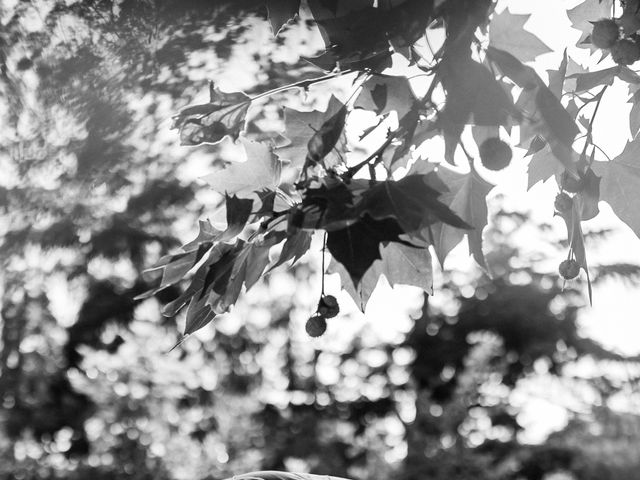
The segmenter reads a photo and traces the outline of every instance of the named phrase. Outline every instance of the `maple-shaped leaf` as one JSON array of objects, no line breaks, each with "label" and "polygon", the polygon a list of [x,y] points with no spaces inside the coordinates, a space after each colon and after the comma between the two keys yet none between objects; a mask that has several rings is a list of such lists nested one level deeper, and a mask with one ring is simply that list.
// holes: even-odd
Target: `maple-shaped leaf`
[{"label": "maple-shaped leaf", "polygon": [[212,248],[204,262],[198,268],[191,279],[190,284],[180,296],[164,306],[162,310],[162,314],[169,317],[174,316],[186,305],[190,302],[192,297],[196,296],[199,297],[203,296],[205,284],[210,267],[218,262],[236,247],[232,245],[224,243],[218,243]]},{"label": "maple-shaped leaf", "polygon": [[291,208],[290,213],[289,225],[296,228],[305,229],[323,229],[328,231],[341,229],[357,221],[361,213],[353,208],[355,196],[354,192],[358,190],[367,190],[369,181],[359,179],[353,180],[347,184],[339,180],[325,180],[324,184],[316,188],[305,188],[302,203]]},{"label": "maple-shaped leaf", "polygon": [[273,152],[272,147],[265,143],[250,141],[241,137],[240,140],[246,152],[247,160],[243,162],[232,163],[223,169],[204,176],[203,180],[209,184],[214,190],[220,193],[247,195],[264,189],[275,189],[279,183],[281,171],[281,162]]},{"label": "maple-shaped leaf", "polygon": [[353,283],[347,270],[338,262],[331,263],[328,273],[338,273],[341,279],[342,287],[351,296],[362,311],[364,311],[370,297],[378,284],[380,276],[384,275],[391,286],[400,285],[407,285],[419,287],[428,293],[433,293],[433,276],[431,256],[427,248],[419,248],[395,242],[391,242],[386,245],[380,247],[380,259],[375,260],[362,278],[357,287]]},{"label": "maple-shaped leaf", "polygon": [[172,129],[179,129],[181,142],[182,145],[194,146],[204,143],[214,144],[219,142],[227,135],[235,140],[243,129],[247,112],[251,102],[250,98],[241,92],[235,92],[229,93],[221,91],[211,83],[210,88],[210,102],[185,108],[180,113],[173,117]]},{"label": "maple-shaped leaf", "polygon": [[609,162],[594,162],[592,166],[596,173],[602,177],[600,188],[600,199],[607,202],[611,207],[616,215],[632,229],[636,235],[640,237],[640,135],[636,135],[632,142],[628,142],[621,154]]},{"label": "maple-shaped leaf", "polygon": [[437,175],[450,190],[442,194],[441,201],[446,204],[463,220],[474,229],[467,232],[442,223],[437,223],[430,227],[430,236],[432,235],[435,251],[442,266],[450,251],[460,243],[466,232],[468,237],[469,251],[480,266],[486,267],[482,246],[482,232],[487,223],[487,209],[486,198],[493,186],[480,177],[474,170],[466,174],[460,174],[445,168],[441,168],[437,171]]},{"label": "maple-shaped leaf", "polygon": [[371,4],[342,15],[337,15],[329,10],[317,0],[312,0],[310,7],[326,46],[326,51],[318,57],[308,58],[310,62],[326,70],[333,70],[338,64],[342,68],[348,68],[362,70],[369,68],[375,71],[390,65],[391,50],[388,43],[382,14],[380,9],[373,8]]},{"label": "maple-shaped leaf", "polygon": [[443,87],[446,91],[447,97],[445,107],[439,115],[438,122],[443,131],[445,139],[445,159],[452,164],[455,151],[461,134],[466,124],[482,125],[507,125],[509,116],[519,116],[511,98],[498,83],[492,73],[484,66],[468,58],[461,58],[453,57],[441,63],[439,70]]},{"label": "maple-shaped leaf", "polygon": [[274,35],[278,35],[283,26],[287,24],[292,19],[297,15],[300,7],[301,0],[266,0],[266,5],[269,19]]},{"label": "maple-shaped leaf", "polygon": [[528,31],[524,27],[530,16],[529,14],[520,15],[511,13],[508,8],[498,14],[494,14],[489,27],[489,33],[490,45],[496,48],[507,51],[519,59],[523,62],[527,62],[534,61],[538,56],[552,51],[549,47],[536,36]]},{"label": "maple-shaped leaf", "polygon": [[279,257],[276,263],[269,268],[270,271],[287,262],[292,260],[292,265],[296,263],[310,248],[312,237],[311,233],[304,230],[299,230],[288,236],[283,246]]},{"label": "maple-shaped leaf", "polygon": [[212,258],[210,251],[213,245],[228,241],[242,232],[250,216],[253,200],[249,199],[240,199],[235,196],[225,195],[227,227],[224,231],[216,230],[209,221],[199,221],[200,229],[197,238],[181,247],[186,252],[164,256],[152,267],[144,272],[152,271],[159,268],[163,268],[163,275],[159,286],[136,297],[136,299],[145,299],[157,293],[165,288],[178,282],[207,255]]},{"label": "maple-shaped leaf", "polygon": [[[302,168],[308,152],[308,144],[310,139],[315,133],[319,131],[324,123],[338,113],[344,106],[341,101],[332,95],[329,101],[328,106],[325,112],[317,111],[303,112],[288,108],[284,108],[285,129],[283,133],[290,143],[276,149],[279,158],[289,160],[291,166],[298,169]],[[346,140],[342,134],[336,146],[336,150],[341,151]],[[337,155],[333,151],[328,155]]]},{"label": "maple-shaped leaf", "polygon": [[185,337],[194,333],[204,327],[212,321],[217,314],[207,302],[207,298],[205,297],[199,298],[195,295],[188,304],[185,325],[183,333]]},{"label": "maple-shaped leaf", "polygon": [[354,103],[354,107],[372,111],[379,115],[384,115],[392,111],[396,111],[399,118],[403,117],[411,108],[415,102],[416,98],[410,86],[409,80],[403,76],[391,76],[378,74],[367,80],[362,86],[362,90]]},{"label": "maple-shaped leaf", "polygon": [[403,242],[398,236],[404,232],[396,220],[392,218],[386,218],[382,220],[376,220],[365,214],[360,220],[345,228],[328,232],[326,245],[333,258],[342,264],[349,274],[354,285],[357,286],[365,273],[376,259],[380,259],[380,252],[379,248],[381,243],[390,241]]},{"label": "maple-shaped leaf", "polygon": [[631,96],[628,101],[632,106],[629,115],[629,125],[631,136],[635,137],[640,130],[640,89],[636,86],[630,86],[630,92]]},{"label": "maple-shaped leaf", "polygon": [[249,199],[241,199],[234,195],[229,197],[228,193],[225,197],[226,216],[227,228],[223,231],[214,228],[208,220],[203,221],[199,221],[199,232],[197,237],[190,242],[182,246],[182,249],[188,252],[198,248],[201,244],[209,242],[224,242],[232,239],[241,233],[248,221],[251,214],[253,204],[253,200]]},{"label": "maple-shaped leaf", "polygon": [[227,311],[237,300],[244,285],[248,291],[258,280],[269,263],[269,249],[283,240],[285,232],[271,232],[263,238],[257,241],[242,244],[235,254],[222,264],[217,267],[213,265],[211,272],[215,278],[211,281],[212,291],[208,293],[209,299],[208,303],[218,312]]},{"label": "maple-shaped leaf", "polygon": [[207,242],[211,242],[219,236],[223,232],[214,227],[209,220],[199,220],[199,232],[196,238],[190,242],[182,246],[182,249],[187,252],[197,249],[200,245]]},{"label": "maple-shaped leaf", "polygon": [[213,244],[209,242],[200,244],[197,248],[187,252],[163,256],[154,266],[144,271],[145,275],[150,272],[161,268],[163,271],[160,283],[157,287],[136,296],[133,300],[143,300],[149,298],[164,289],[181,281],[186,274],[204,257],[211,248]]},{"label": "maple-shaped leaf", "polygon": [[528,165],[528,191],[537,183],[541,181],[545,182],[550,178],[564,171],[561,165],[557,160],[550,147],[546,144],[543,148],[533,154]]},{"label": "maple-shaped leaf", "polygon": [[343,104],[335,114],[325,120],[317,131],[312,135],[307,144],[307,153],[305,157],[305,164],[303,168],[314,166],[322,162],[327,155],[332,152],[343,135],[347,114],[347,107]]},{"label": "maple-shaped leaf", "polygon": [[508,52],[491,47],[490,46],[487,50],[487,57],[500,68],[503,73],[523,89],[516,105],[523,113],[523,122],[527,123],[535,132],[546,140],[555,156],[558,160],[572,176],[577,177],[576,158],[572,148],[573,142],[579,130],[571,114],[565,109],[560,101],[544,83],[531,67],[525,65]]},{"label": "maple-shaped leaf", "polygon": [[591,34],[593,27],[592,23],[603,18],[610,18],[613,4],[613,0],[584,0],[575,7],[567,11],[567,15],[572,23],[573,28],[579,30],[582,34],[576,45],[582,46],[584,39]]},{"label": "maple-shaped leaf", "polygon": [[567,49],[565,48],[561,62],[560,67],[556,70],[547,70],[549,78],[549,89],[558,99],[562,98],[564,84],[566,79],[568,66],[568,62]]},{"label": "maple-shaped leaf", "polygon": [[[601,178],[595,174],[592,168],[588,168],[585,173],[582,174],[580,180],[580,189],[574,198],[574,202],[577,203],[580,214],[580,219],[583,221],[589,220],[596,217],[599,212],[599,208],[598,203],[600,199],[600,186]],[[590,164],[593,164],[593,153]],[[595,148],[593,152],[595,154]]]},{"label": "maple-shaped leaf", "polygon": [[576,87],[574,91],[576,93],[584,92],[598,86],[612,85],[614,80],[620,71],[620,67],[618,66],[597,71],[573,74],[567,78],[576,79]]},{"label": "maple-shaped leaf", "polygon": [[470,225],[457,216],[450,208],[437,198],[442,194],[430,186],[427,181],[428,175],[409,175],[397,181],[391,180],[380,182],[370,188],[363,194],[362,199],[356,206],[358,211],[365,213],[376,219],[392,218],[396,220],[405,233],[417,232],[433,222],[440,221],[459,229],[470,229]]}]

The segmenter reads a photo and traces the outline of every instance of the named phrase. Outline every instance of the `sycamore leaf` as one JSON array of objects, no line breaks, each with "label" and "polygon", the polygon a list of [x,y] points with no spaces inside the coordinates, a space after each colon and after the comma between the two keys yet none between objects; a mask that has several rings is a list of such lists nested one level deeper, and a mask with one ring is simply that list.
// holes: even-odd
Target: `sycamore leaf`
[{"label": "sycamore leaf", "polygon": [[572,176],[578,177],[575,159],[575,155],[572,148],[573,141],[579,130],[572,116],[563,106],[560,101],[538,76],[532,68],[525,65],[509,53],[490,46],[487,51],[488,58],[498,66],[502,72],[523,89],[516,106],[524,113],[525,122],[538,134],[545,138],[555,156]]},{"label": "sycamore leaf", "polygon": [[563,171],[562,167],[551,150],[549,146],[545,144],[543,148],[532,155],[531,159],[528,165],[528,191],[537,183],[541,181],[544,182],[555,175]]},{"label": "sycamore leaf", "polygon": [[632,95],[627,102],[632,103],[632,105],[629,116],[629,123],[631,136],[635,137],[640,129],[640,89],[636,89],[638,88],[634,86],[630,88]]},{"label": "sycamore leaf", "polygon": [[336,146],[341,137],[343,136],[347,113],[347,107],[343,103],[336,113],[324,121],[318,130],[312,135],[307,144],[307,153],[305,159],[305,167],[313,166],[324,160],[324,159]]},{"label": "sycamore leaf", "polygon": [[523,62],[529,62],[535,60],[539,55],[553,51],[535,35],[525,30],[524,26],[530,16],[529,14],[521,15],[511,14],[509,9],[505,9],[501,14],[494,14],[489,27],[490,39],[490,45],[496,48],[507,51],[519,59]]},{"label": "sycamore leaf", "polygon": [[355,102],[354,107],[372,111],[379,115],[384,115],[392,111],[396,111],[399,119],[407,114],[413,105],[416,99],[410,86],[409,80],[403,76],[391,76],[379,74],[372,77],[363,84],[361,92]]},{"label": "sycamore leaf", "polygon": [[[383,65],[388,65],[391,53],[387,39],[384,13],[370,5],[338,16],[334,12],[328,11],[322,3],[315,0],[309,3],[327,48],[326,52],[320,56],[308,60],[326,70],[331,70],[339,64],[343,68],[351,68],[361,70],[367,67],[377,70]],[[348,4],[354,2],[343,2]]]},{"label": "sycamore leaf", "polygon": [[152,267],[146,270],[145,273],[161,268],[163,269],[162,277],[159,286],[136,296],[133,300],[143,300],[151,297],[169,286],[177,283],[200,261],[213,245],[211,242],[200,244],[197,248],[185,253],[181,253],[165,256],[157,263]]},{"label": "sycamore leaf", "polygon": [[567,51],[565,48],[562,60],[558,70],[547,70],[549,78],[549,88],[556,97],[556,98],[561,99],[563,91],[564,83],[566,78],[568,66],[568,60]]},{"label": "sycamore leaf", "polygon": [[640,135],[637,135],[632,142],[628,142],[622,153],[610,162],[594,162],[593,167],[596,172],[602,176],[602,180],[600,188],[600,199],[606,201],[611,207],[616,215],[632,229],[636,235],[640,237],[640,217],[639,213],[640,199]]},{"label": "sycamore leaf", "polygon": [[447,99],[445,107],[439,115],[438,122],[443,131],[445,139],[445,159],[452,164],[455,151],[461,134],[465,125],[469,123],[476,125],[507,125],[509,115],[519,117],[511,98],[500,85],[488,68],[470,59],[455,57],[441,63],[439,70],[442,84],[447,93]]},{"label": "sycamore leaf", "polygon": [[218,268],[216,274],[218,278],[212,282],[212,290],[209,294],[209,304],[213,306],[214,310],[220,312],[228,310],[237,300],[242,290],[243,284],[248,291],[258,280],[269,263],[269,251],[271,247],[282,241],[285,232],[272,232],[263,239],[250,243],[244,243],[234,256]]},{"label": "sycamore leaf", "polygon": [[308,250],[310,248],[312,237],[311,233],[304,230],[299,230],[288,236],[284,244],[278,260],[269,270],[270,271],[287,262],[292,260],[292,265],[296,263]]},{"label": "sycamore leaf", "polygon": [[612,85],[614,80],[620,71],[620,67],[616,66],[602,70],[591,72],[571,74],[568,78],[572,79],[572,78],[576,79],[576,84],[575,93],[583,92],[598,86]]},{"label": "sycamore leaf", "polygon": [[610,18],[612,10],[613,0],[584,0],[575,7],[566,12],[574,28],[582,32],[582,35],[577,44],[578,46],[582,46],[582,41],[592,32],[593,26],[591,22],[599,20],[603,18]]},{"label": "sycamore leaf", "polygon": [[465,174],[460,174],[445,168],[440,168],[436,174],[450,190],[441,196],[442,202],[448,205],[460,218],[473,227],[471,231],[467,232],[442,223],[437,223],[430,228],[434,243],[434,247],[439,260],[442,265],[450,251],[461,241],[466,233],[468,237],[469,251],[480,266],[485,266],[485,261],[482,249],[482,232],[487,223],[487,209],[486,198],[493,186],[480,177],[475,171]]},{"label": "sycamore leaf", "polygon": [[356,190],[367,190],[369,181],[362,179],[354,179],[347,184],[340,181],[328,181],[317,188],[306,188],[301,204],[291,207],[289,225],[296,228],[307,229],[323,229],[327,231],[339,230],[356,222],[359,218],[361,213],[353,207]]},{"label": "sycamore leaf", "polygon": [[[589,220],[597,216],[599,212],[598,203],[600,199],[600,186],[601,178],[595,174],[591,168],[588,168],[586,172],[582,175],[580,180],[581,188],[574,198],[574,202],[577,202],[581,220],[584,221]],[[592,153],[591,163],[593,163],[593,155]]]},{"label": "sycamore leaf", "polygon": [[241,92],[226,93],[219,90],[211,82],[210,87],[210,102],[185,108],[180,113],[173,117],[172,129],[179,129],[181,144],[192,146],[208,143],[214,144],[219,142],[227,135],[235,140],[243,129],[247,112],[251,102],[250,98]]},{"label": "sycamore leaf", "polygon": [[280,181],[281,163],[277,156],[273,154],[272,148],[266,143],[255,142],[240,138],[247,155],[247,161],[234,163],[219,171],[207,175],[203,178],[216,192],[231,194],[245,194],[265,189],[275,189]]},{"label": "sycamore leaf", "polygon": [[182,249],[187,252],[197,249],[202,243],[211,242],[219,236],[223,232],[214,227],[209,220],[199,220],[199,232],[196,238],[190,242],[182,246]]},{"label": "sycamore leaf", "polygon": [[190,301],[187,310],[185,326],[183,334],[185,337],[204,327],[214,319],[216,315],[215,311],[206,303],[207,299],[206,297],[198,298],[197,296],[193,296]]},{"label": "sycamore leaf", "polygon": [[274,35],[278,35],[283,26],[287,24],[297,14],[300,7],[301,0],[266,0],[268,16]]},{"label": "sycamore leaf", "polygon": [[200,221],[200,230],[197,238],[181,247],[187,253],[182,253],[165,256],[151,268],[145,271],[152,271],[163,267],[163,276],[159,286],[136,297],[138,299],[148,298],[163,289],[180,281],[204,256],[210,252],[214,242],[218,244],[229,240],[237,236],[244,228],[251,214],[253,200],[247,199],[240,199],[235,196],[225,196],[227,223],[227,228],[223,231],[219,231],[212,226],[209,221]]},{"label": "sycamore leaf", "polygon": [[380,259],[375,260],[371,266],[366,272],[357,287],[355,287],[347,271],[340,263],[334,262],[330,265],[329,273],[339,273],[341,280],[342,286],[351,296],[362,311],[364,311],[369,299],[376,287],[381,275],[384,275],[391,286],[400,285],[407,285],[419,287],[428,293],[433,293],[433,276],[431,256],[427,248],[419,248],[395,242],[391,242],[384,246],[380,247]]},{"label": "sycamore leaf", "polygon": [[357,286],[365,273],[376,259],[380,259],[380,252],[379,247],[381,243],[391,241],[402,242],[398,236],[404,232],[396,220],[391,218],[386,218],[382,220],[376,220],[365,214],[359,221],[343,229],[328,232],[326,245],[332,256],[343,265],[349,274],[354,285]]},{"label": "sycamore leaf", "polygon": [[193,296],[202,296],[205,285],[206,278],[210,269],[210,266],[216,263],[235,247],[224,243],[219,243],[212,248],[203,264],[198,268],[193,276],[189,285],[185,291],[176,299],[164,306],[161,313],[166,316],[174,316],[189,302]]},{"label": "sycamore leaf", "polygon": [[182,250],[190,251],[198,248],[200,244],[208,242],[224,242],[232,239],[242,232],[250,217],[253,204],[253,200],[249,199],[241,199],[236,196],[225,195],[226,215],[227,228],[223,231],[216,230],[208,220],[199,222],[200,228],[198,236],[190,242],[182,246]]},{"label": "sycamore leaf", "polygon": [[369,214],[373,219],[395,218],[405,233],[416,232],[438,220],[459,229],[467,229],[471,227],[461,219],[438,199],[441,193],[430,187],[427,181],[428,175],[409,175],[397,181],[391,180],[380,182],[366,191],[361,201],[356,206],[358,211]]},{"label": "sycamore leaf", "polygon": [[[315,135],[326,121],[331,118],[343,108],[342,102],[332,95],[327,108],[326,112],[315,111],[307,112],[303,112],[288,108],[284,108],[285,126],[284,134],[290,143],[282,147],[277,148],[277,153],[279,157],[290,161],[291,166],[297,168],[301,168],[307,155],[309,139]],[[342,150],[343,146],[346,141],[343,134],[339,140],[336,150]]]}]

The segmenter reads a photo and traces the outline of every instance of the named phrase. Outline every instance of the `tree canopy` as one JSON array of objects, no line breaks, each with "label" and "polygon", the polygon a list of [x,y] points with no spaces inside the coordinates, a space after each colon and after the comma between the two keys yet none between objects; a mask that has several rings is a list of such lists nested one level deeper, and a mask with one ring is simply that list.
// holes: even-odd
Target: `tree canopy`
[{"label": "tree canopy", "polygon": [[[310,248],[312,232],[324,232],[323,248],[332,256],[331,270],[340,274],[343,284],[363,310],[381,275],[392,284],[408,284],[432,291],[431,247],[442,265],[450,251],[466,236],[470,253],[481,268],[487,269],[481,236],[487,224],[486,197],[494,185],[486,179],[487,171],[502,171],[512,161],[512,137],[517,129],[520,147],[527,148],[529,186],[555,176],[560,190],[553,206],[567,226],[567,258],[559,264],[559,274],[568,281],[585,274],[590,302],[593,295],[582,224],[598,215],[602,200],[638,234],[635,186],[637,175],[635,137],[618,157],[611,159],[593,139],[593,126],[601,100],[615,78],[627,83],[634,99],[640,77],[630,67],[640,56],[633,21],[638,2],[623,2],[622,16],[614,19],[612,2],[586,1],[567,12],[575,28],[584,33],[578,44],[611,57],[616,66],[596,71],[577,71],[566,51],[557,70],[549,71],[547,82],[528,64],[551,49],[523,27],[528,16],[512,14],[508,8],[496,13],[491,1],[326,2],[321,0],[305,2],[265,2],[274,35],[284,35],[293,19],[303,18],[317,29],[324,43],[324,52],[305,59],[326,73],[249,96],[239,91],[223,91],[211,82],[208,102],[185,108],[172,118],[183,145],[217,144],[227,138],[238,142],[247,157],[203,178],[213,189],[225,197],[226,227],[218,230],[210,221],[201,221],[199,235],[178,253],[163,257],[152,269],[163,272],[157,288],[144,294],[151,295],[180,281],[186,273],[195,270],[188,290],[163,309],[170,317],[187,306],[186,336],[233,306],[243,288],[250,289],[266,270],[296,261]],[[332,96],[324,112],[285,109],[283,134],[258,141],[245,131],[248,113],[265,98],[289,89],[308,89],[346,75],[353,84],[345,101]],[[344,135],[358,110],[370,111],[375,116],[355,140]],[[323,332],[328,303],[323,290],[309,328]],[[427,141],[441,138],[445,144],[442,158],[414,153]],[[633,108],[629,120],[632,131],[635,125]],[[269,253],[280,244],[278,254]]]}]

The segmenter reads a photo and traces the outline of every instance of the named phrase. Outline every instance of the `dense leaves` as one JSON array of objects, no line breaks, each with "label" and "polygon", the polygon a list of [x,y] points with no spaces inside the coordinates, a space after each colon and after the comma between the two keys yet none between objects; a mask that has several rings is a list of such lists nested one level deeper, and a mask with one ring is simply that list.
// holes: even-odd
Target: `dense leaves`
[{"label": "dense leaves", "polygon": [[[304,6],[299,2],[265,2],[274,35],[283,35],[281,27],[297,17],[314,26],[324,43],[324,52],[309,61],[331,73],[248,97],[242,93],[225,93],[211,85],[210,102],[185,109],[173,119],[184,144],[216,143],[226,136],[236,139],[243,128],[247,111],[256,100],[267,98],[289,88],[310,86],[345,75],[354,75],[351,92],[345,101],[332,94],[325,111],[285,108],[282,134],[251,141],[250,130],[240,139],[248,158],[204,177],[216,192],[255,200],[254,211],[233,234],[203,233],[165,267],[160,287],[171,285],[202,260],[214,280],[192,289],[190,312],[227,311],[243,288],[251,286],[264,272],[301,257],[309,247],[313,232],[326,231],[326,248],[335,260],[332,269],[341,273],[344,285],[363,307],[381,276],[393,283],[409,283],[429,291],[431,286],[429,246],[433,247],[441,265],[466,234],[469,252],[480,266],[487,268],[481,239],[488,220],[486,198],[493,186],[483,175],[486,170],[500,171],[509,166],[514,155],[507,139],[512,128],[519,127],[520,146],[527,147],[529,187],[555,176],[561,190],[571,192],[571,209],[557,212],[567,224],[569,255],[589,275],[581,223],[599,215],[598,201],[607,200],[621,219],[637,230],[634,205],[633,141],[621,156],[605,164],[597,159],[592,126],[605,90],[617,79],[630,83],[637,93],[640,77],[617,59],[618,66],[592,71],[577,68],[565,49],[558,70],[549,70],[547,83],[529,63],[551,50],[526,27],[530,15],[515,15],[508,9],[494,12],[490,2],[449,1],[442,4],[412,0],[386,4],[315,0]],[[605,21],[612,4],[588,0],[567,12],[571,22],[599,47],[614,50],[620,41],[634,42],[628,4],[621,19]],[[350,133],[350,118],[359,110],[371,111],[376,118],[356,141]],[[432,141],[440,135],[444,142],[443,158],[417,158],[412,154],[424,141]],[[203,251],[223,242],[236,246],[224,258],[228,268],[208,262]],[[428,53],[420,45],[420,38],[443,25],[446,33],[441,48]],[[392,55],[403,54],[419,75],[394,72]],[[463,141],[470,126],[477,144],[477,158]],[[616,35],[617,21],[624,25],[623,38],[604,38],[608,32]],[[279,255],[272,255],[268,249],[284,242]],[[593,106],[590,119],[581,114],[586,106]],[[422,88],[415,89],[419,77],[426,77]],[[445,160],[455,168],[436,167]],[[598,94],[579,96],[600,87]],[[236,208],[227,201],[227,215]],[[480,32],[489,37],[483,45]],[[427,91],[421,98],[413,91]],[[387,178],[380,181],[381,167]],[[410,165],[409,173],[399,169]]]}]

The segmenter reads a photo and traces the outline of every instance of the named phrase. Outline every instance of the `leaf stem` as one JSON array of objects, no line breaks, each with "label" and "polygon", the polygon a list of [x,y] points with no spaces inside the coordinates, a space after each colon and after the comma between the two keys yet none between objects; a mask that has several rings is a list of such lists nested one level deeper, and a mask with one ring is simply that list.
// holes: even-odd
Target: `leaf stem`
[{"label": "leaf stem", "polygon": [[377,148],[374,152],[365,159],[359,163],[349,168],[343,176],[344,179],[350,179],[361,169],[365,166],[369,164],[372,160],[376,159],[373,165],[377,164],[379,162],[379,158],[386,149],[393,141],[404,128],[400,127],[393,131],[388,133],[388,136],[384,143]]},{"label": "leaf stem", "polygon": [[346,74],[352,73],[354,70],[349,69],[335,72],[320,77],[302,80],[294,83],[282,86],[276,88],[265,92],[260,93],[254,96],[249,98],[248,102],[252,102],[261,98],[273,95],[294,88],[303,88],[305,89],[314,84],[329,80],[340,76]]}]

